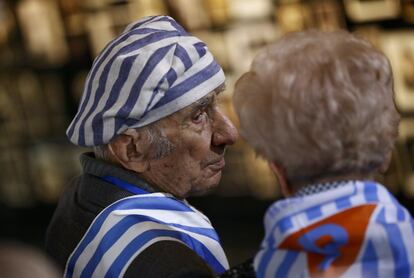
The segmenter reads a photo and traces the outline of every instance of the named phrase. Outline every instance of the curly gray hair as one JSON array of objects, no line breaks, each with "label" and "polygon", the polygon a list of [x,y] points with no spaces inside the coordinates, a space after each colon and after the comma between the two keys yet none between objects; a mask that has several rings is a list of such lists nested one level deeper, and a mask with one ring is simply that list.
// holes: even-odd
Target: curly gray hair
[{"label": "curly gray hair", "polygon": [[393,97],[393,81],[391,67],[386,57],[366,41],[344,31],[333,32],[308,31],[289,34],[260,52],[253,61],[250,71],[244,74],[236,84],[233,102],[241,123],[241,134],[259,154],[283,168],[287,179],[292,185],[313,182],[323,178],[338,176],[346,174],[366,174],[375,172],[381,165],[392,148],[398,133],[399,114],[396,109]]}]

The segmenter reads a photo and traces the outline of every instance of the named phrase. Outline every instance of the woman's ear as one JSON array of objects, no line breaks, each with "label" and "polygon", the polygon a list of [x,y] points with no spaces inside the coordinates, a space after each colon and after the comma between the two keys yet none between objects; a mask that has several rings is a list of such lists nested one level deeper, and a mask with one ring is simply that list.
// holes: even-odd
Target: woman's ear
[{"label": "woman's ear", "polygon": [[148,152],[149,154],[150,144],[148,136],[143,136],[142,131],[135,129],[128,129],[123,133],[114,138],[108,145],[108,148],[115,161],[121,164],[124,168],[140,173],[145,172],[149,167]]},{"label": "woman's ear", "polygon": [[389,151],[384,160],[379,169],[379,173],[381,174],[385,174],[385,173],[388,169],[391,163],[392,157],[392,151]]},{"label": "woman's ear", "polygon": [[289,185],[288,184],[284,170],[273,162],[268,162],[269,166],[276,176],[277,180],[278,179],[281,192],[284,197],[288,197],[292,195],[292,192]]}]

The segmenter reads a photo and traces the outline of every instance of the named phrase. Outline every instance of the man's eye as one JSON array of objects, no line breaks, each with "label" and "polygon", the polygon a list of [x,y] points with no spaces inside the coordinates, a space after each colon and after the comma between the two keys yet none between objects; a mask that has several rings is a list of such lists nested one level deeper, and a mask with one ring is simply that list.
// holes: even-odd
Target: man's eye
[{"label": "man's eye", "polygon": [[196,114],[196,115],[192,117],[192,122],[198,124],[202,123],[206,115],[206,113],[207,112],[203,111]]}]

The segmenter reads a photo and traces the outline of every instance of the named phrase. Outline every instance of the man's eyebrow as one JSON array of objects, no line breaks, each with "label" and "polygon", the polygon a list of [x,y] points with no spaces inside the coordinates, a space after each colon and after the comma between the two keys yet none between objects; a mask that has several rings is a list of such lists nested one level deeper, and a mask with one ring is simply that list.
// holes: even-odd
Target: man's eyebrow
[{"label": "man's eyebrow", "polygon": [[204,97],[199,100],[195,101],[191,106],[191,111],[194,112],[197,110],[201,109],[213,104],[216,101],[217,97],[218,94],[225,90],[227,84],[223,83],[214,90],[208,95]]},{"label": "man's eyebrow", "polygon": [[213,91],[217,92],[215,93],[219,93],[225,91],[227,87],[226,83],[223,83]]},{"label": "man's eyebrow", "polygon": [[194,102],[191,106],[191,108],[192,112],[193,112],[200,109],[204,108],[210,105],[214,102],[216,98],[215,94],[212,94]]}]

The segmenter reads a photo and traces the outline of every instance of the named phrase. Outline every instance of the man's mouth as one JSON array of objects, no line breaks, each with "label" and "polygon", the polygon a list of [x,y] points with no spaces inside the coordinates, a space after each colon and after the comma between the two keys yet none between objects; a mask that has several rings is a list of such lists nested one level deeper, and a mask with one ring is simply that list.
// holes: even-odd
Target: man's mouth
[{"label": "man's mouth", "polygon": [[224,157],[221,157],[221,158],[215,161],[214,161],[207,165],[207,167],[214,171],[221,171],[225,166],[225,161]]}]

